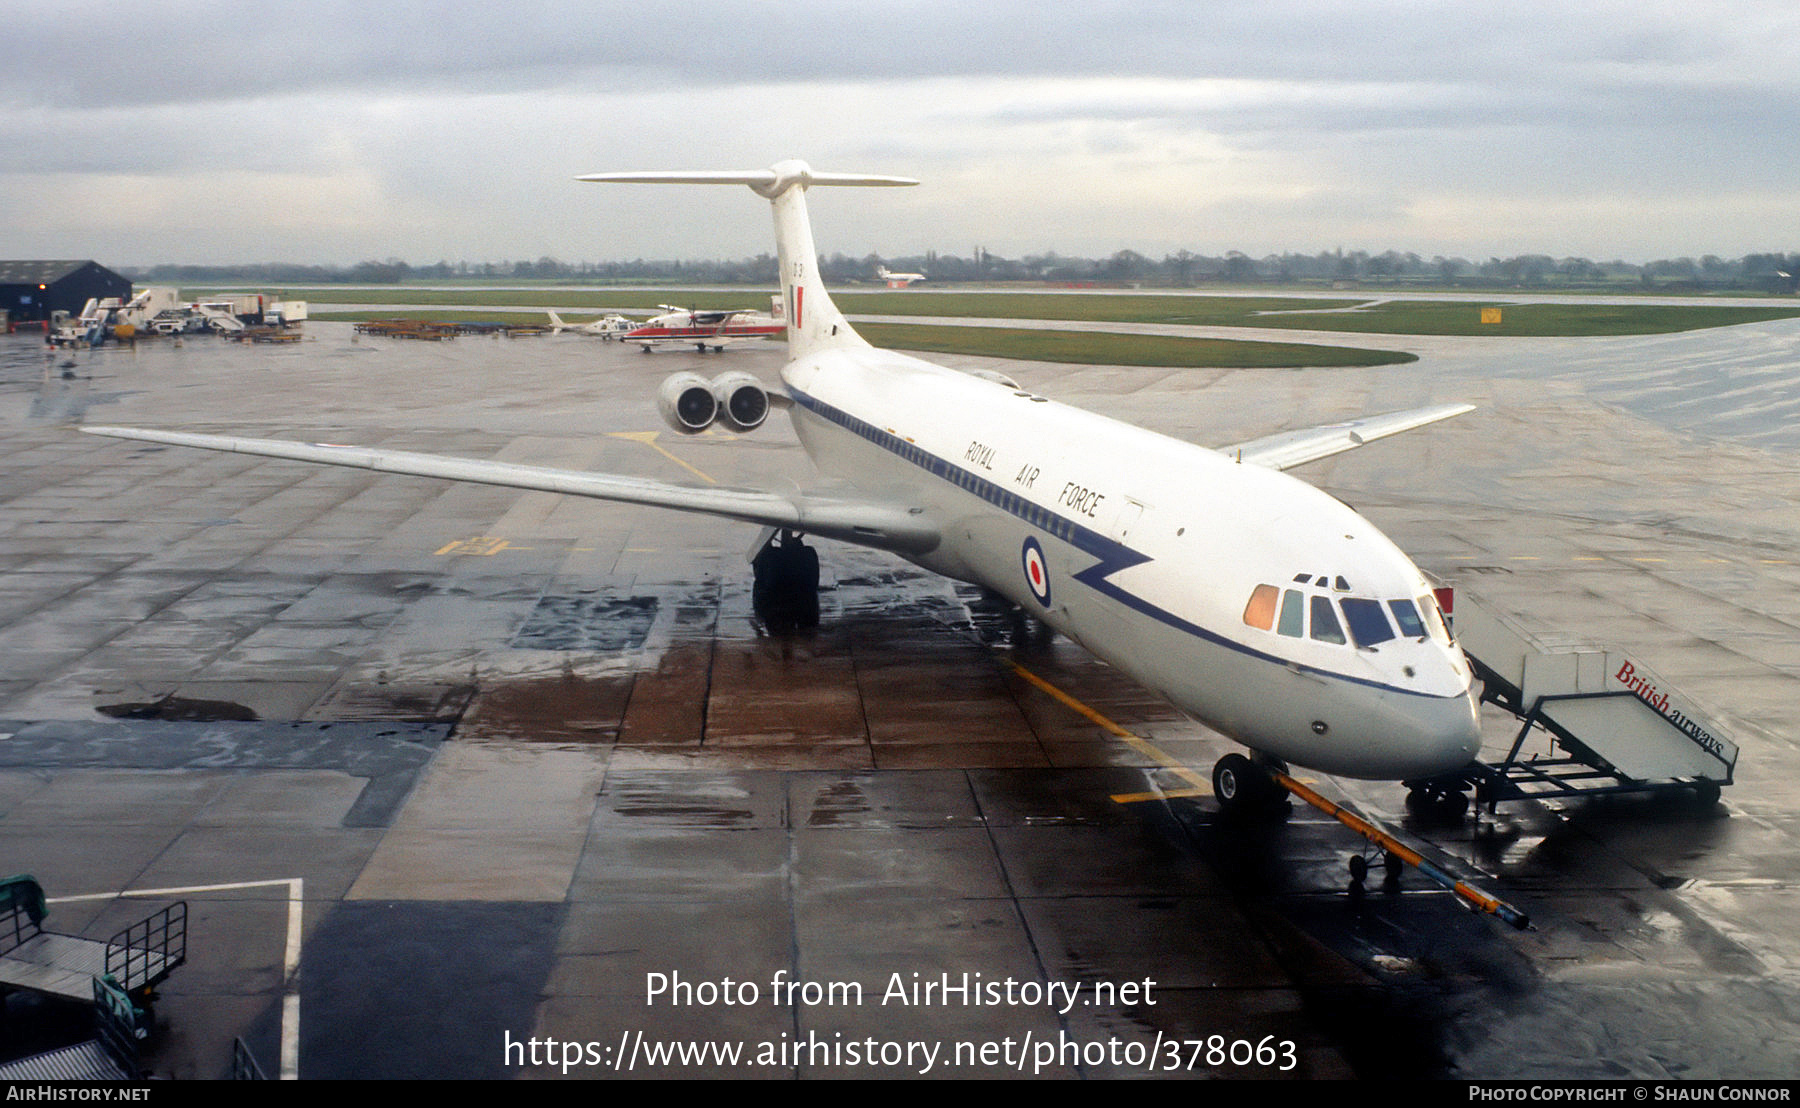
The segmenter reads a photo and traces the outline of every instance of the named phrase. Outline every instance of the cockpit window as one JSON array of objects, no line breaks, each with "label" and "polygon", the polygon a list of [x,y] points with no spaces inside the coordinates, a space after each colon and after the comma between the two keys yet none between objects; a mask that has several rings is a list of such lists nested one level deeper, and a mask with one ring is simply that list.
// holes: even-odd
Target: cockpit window
[{"label": "cockpit window", "polygon": [[1402,636],[1412,638],[1424,638],[1427,632],[1413,603],[1408,600],[1394,600],[1389,602],[1389,607],[1398,625]]},{"label": "cockpit window", "polygon": [[1244,612],[1243,619],[1246,624],[1265,631],[1271,629],[1274,622],[1279,591],[1274,586],[1265,584],[1255,588]]},{"label": "cockpit window", "polygon": [[1371,599],[1347,597],[1340,602],[1352,638],[1359,647],[1371,647],[1397,637],[1383,612],[1381,602]]},{"label": "cockpit window", "polygon": [[1425,623],[1432,636],[1444,641],[1449,641],[1449,635],[1443,621],[1441,613],[1435,598],[1429,593],[1418,598],[1417,604],[1424,617]]},{"label": "cockpit window", "polygon": [[1311,625],[1311,638],[1318,641],[1336,644],[1344,644],[1346,639],[1336,615],[1330,598],[1326,596],[1312,596],[1310,603]]},{"label": "cockpit window", "polygon": [[1304,573],[1296,575],[1294,588],[1264,583],[1254,588],[1242,616],[1246,625],[1296,639],[1309,637],[1316,642],[1370,649],[1398,638],[1423,639],[1434,636],[1447,643],[1450,637],[1434,596],[1428,593],[1412,599],[1380,599],[1364,596],[1334,596],[1324,590],[1341,593],[1349,587],[1343,576]]},{"label": "cockpit window", "polygon": [[1304,637],[1304,596],[1299,590],[1289,589],[1284,592],[1278,629],[1281,635],[1296,638]]}]

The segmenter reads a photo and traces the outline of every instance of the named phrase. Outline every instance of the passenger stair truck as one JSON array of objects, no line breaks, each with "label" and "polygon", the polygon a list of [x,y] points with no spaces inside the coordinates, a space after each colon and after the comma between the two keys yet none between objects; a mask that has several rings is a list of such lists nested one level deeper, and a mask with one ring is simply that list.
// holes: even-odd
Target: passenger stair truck
[{"label": "passenger stair truck", "polygon": [[1706,807],[1717,801],[1722,786],[1731,784],[1739,749],[1710,718],[1640,662],[1615,649],[1547,645],[1461,587],[1440,591],[1457,639],[1484,684],[1483,701],[1503,707],[1521,720],[1521,727],[1504,761],[1494,765],[1479,764],[1471,776],[1478,802],[1490,806],[1508,800],[1632,792],[1690,791]]},{"label": "passenger stair truck", "polygon": [[235,334],[246,329],[246,324],[224,304],[209,302],[198,302],[192,307],[205,321],[209,328],[225,334]]},{"label": "passenger stair truck", "polygon": [[176,288],[152,286],[141,290],[115,314],[116,324],[128,324],[139,334],[149,333],[152,323],[158,316],[173,312],[183,307]]},{"label": "passenger stair truck", "polygon": [[6,1062],[0,1064],[0,1081],[140,1081],[145,1075],[138,1064],[139,1045],[148,1035],[151,1022],[148,1012],[134,1004],[111,976],[92,978],[95,1019],[93,1039]]},{"label": "passenger stair truck", "polygon": [[103,344],[110,330],[114,314],[122,305],[118,298],[89,298],[78,316],[72,319],[65,317],[54,321],[50,339],[58,346],[83,345],[97,347]]},{"label": "passenger stair truck", "polygon": [[90,1000],[92,977],[111,976],[137,1001],[149,1000],[153,988],[185,961],[187,909],[185,900],[148,916],[104,941],[61,934],[42,929],[48,908],[40,885],[30,874],[0,879],[0,996],[19,989],[77,1000]]}]

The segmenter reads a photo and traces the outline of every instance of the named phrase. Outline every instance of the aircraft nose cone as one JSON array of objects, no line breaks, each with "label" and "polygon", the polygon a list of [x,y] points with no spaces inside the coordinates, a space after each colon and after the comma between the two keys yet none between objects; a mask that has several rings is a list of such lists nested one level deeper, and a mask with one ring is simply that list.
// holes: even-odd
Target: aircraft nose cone
[{"label": "aircraft nose cone", "polygon": [[1350,775],[1374,779],[1415,780],[1451,773],[1468,765],[1478,755],[1481,743],[1475,702],[1471,695],[1436,698],[1383,699],[1380,709],[1362,718],[1356,728],[1343,731],[1345,750],[1358,764]]},{"label": "aircraft nose cone", "polygon": [[1435,701],[1427,710],[1419,713],[1410,745],[1413,759],[1419,768],[1404,776],[1408,778],[1427,777],[1460,769],[1475,759],[1479,753],[1482,739],[1475,701],[1471,695]]}]

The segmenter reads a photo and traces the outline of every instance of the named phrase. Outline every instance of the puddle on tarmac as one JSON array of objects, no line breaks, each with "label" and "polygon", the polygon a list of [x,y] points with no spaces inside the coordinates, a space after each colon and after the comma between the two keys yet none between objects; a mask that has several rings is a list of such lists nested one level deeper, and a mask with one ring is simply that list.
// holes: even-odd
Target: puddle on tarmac
[{"label": "puddle on tarmac", "polygon": [[117,719],[183,722],[257,721],[260,717],[247,706],[228,701],[210,700],[179,697],[172,694],[149,702],[96,705],[96,711]]},{"label": "puddle on tarmac", "polygon": [[808,827],[861,826],[865,821],[856,817],[865,816],[871,809],[871,805],[859,779],[847,779],[825,786],[814,799],[812,811],[808,819]]},{"label": "puddle on tarmac", "polygon": [[613,652],[638,649],[642,645],[656,619],[659,605],[656,597],[633,597],[621,598],[544,596],[509,644],[516,649],[598,652]]},{"label": "puddle on tarmac", "polygon": [[610,808],[619,815],[650,820],[673,827],[703,829],[732,829],[752,826],[757,821],[757,813],[749,791],[739,783],[728,778],[697,774],[616,774],[608,780],[607,791],[614,795]]}]

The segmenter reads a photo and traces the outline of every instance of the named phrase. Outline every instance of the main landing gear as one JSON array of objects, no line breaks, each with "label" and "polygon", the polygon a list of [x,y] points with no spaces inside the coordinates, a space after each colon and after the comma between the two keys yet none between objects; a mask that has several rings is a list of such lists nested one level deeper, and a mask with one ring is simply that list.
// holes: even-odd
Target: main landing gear
[{"label": "main landing gear", "polygon": [[753,611],[773,632],[786,633],[814,628],[819,624],[819,564],[817,552],[803,542],[798,534],[783,529],[759,550],[752,561],[754,579],[752,597]]},{"label": "main landing gear", "polygon": [[1284,819],[1290,807],[1287,792],[1271,777],[1269,769],[1285,774],[1286,766],[1273,758],[1261,763],[1243,755],[1233,753],[1223,756],[1213,768],[1213,788],[1222,812],[1229,817],[1255,819]]}]

